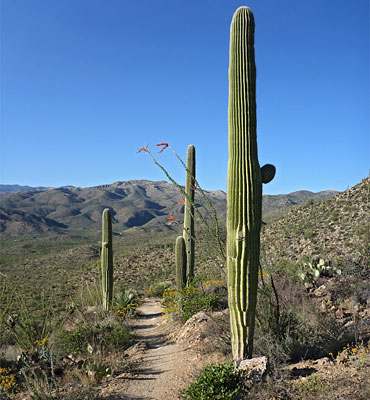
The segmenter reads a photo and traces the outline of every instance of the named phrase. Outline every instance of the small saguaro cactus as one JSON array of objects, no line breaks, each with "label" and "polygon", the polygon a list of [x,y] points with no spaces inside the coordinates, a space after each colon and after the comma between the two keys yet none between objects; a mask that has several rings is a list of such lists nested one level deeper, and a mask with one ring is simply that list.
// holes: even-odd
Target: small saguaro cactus
[{"label": "small saguaro cactus", "polygon": [[186,284],[186,265],[187,267],[186,258],[186,251],[185,242],[183,236],[179,236],[176,240],[175,248],[176,266],[176,282],[177,290],[181,292]]},{"label": "small saguaro cactus", "polygon": [[185,199],[184,222],[184,227],[183,236],[186,248],[186,260],[187,264],[186,277],[187,285],[194,278],[195,246],[194,212],[195,182],[195,149],[194,145],[189,145],[187,151],[186,179],[185,186],[185,192],[186,194]]},{"label": "small saguaro cactus", "polygon": [[106,208],[103,212],[102,217],[102,241],[101,262],[102,282],[103,308],[107,311],[111,308],[113,296],[113,257],[112,234],[112,217],[110,209]]},{"label": "small saguaro cactus", "polygon": [[228,281],[228,296],[230,315],[233,358],[236,366],[244,359],[252,357],[257,295],[260,243],[260,234],[262,210],[262,183],[270,182],[275,174],[275,166],[268,164],[261,168],[258,161],[256,129],[256,72],[254,50],[254,17],[249,7],[241,7],[236,10],[232,20],[230,32],[229,96],[228,116],[229,122],[229,152],[227,190],[227,259]]}]

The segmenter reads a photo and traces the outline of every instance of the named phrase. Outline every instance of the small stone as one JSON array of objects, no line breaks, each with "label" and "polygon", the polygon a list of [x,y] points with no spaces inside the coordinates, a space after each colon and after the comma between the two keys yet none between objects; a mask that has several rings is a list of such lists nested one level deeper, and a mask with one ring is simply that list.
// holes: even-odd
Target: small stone
[{"label": "small stone", "polygon": [[321,297],[327,295],[328,292],[326,287],[325,285],[321,285],[321,286],[317,288],[314,292],[314,295],[317,297]]},{"label": "small stone", "polygon": [[322,365],[326,365],[330,363],[330,359],[327,357],[325,357],[314,361],[314,365],[320,366]]},{"label": "small stone", "polygon": [[327,306],[325,302],[326,301],[322,301],[320,304],[320,308],[319,306],[321,312],[326,313],[327,311]]},{"label": "small stone", "polygon": [[146,349],[147,351],[148,345],[146,342],[141,342],[143,341],[139,342],[129,348],[124,352],[126,356],[132,357],[132,356],[142,353],[144,353]]},{"label": "small stone", "polygon": [[239,365],[238,369],[246,372],[246,378],[249,379],[261,379],[266,372],[267,370],[267,358],[268,357],[264,356],[262,357],[258,357],[250,359],[243,360]]},{"label": "small stone", "polygon": [[354,321],[352,320],[348,321],[347,323],[345,323],[344,327],[347,328],[349,328],[353,326],[354,325]]}]

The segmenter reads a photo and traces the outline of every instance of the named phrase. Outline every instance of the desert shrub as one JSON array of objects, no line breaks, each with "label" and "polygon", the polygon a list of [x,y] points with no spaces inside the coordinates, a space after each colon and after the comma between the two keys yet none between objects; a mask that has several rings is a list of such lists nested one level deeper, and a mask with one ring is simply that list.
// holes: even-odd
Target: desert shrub
[{"label": "desert shrub", "polygon": [[304,233],[304,238],[307,239],[312,239],[315,235],[313,231],[309,230]]},{"label": "desert shrub", "polygon": [[23,354],[20,359],[21,366],[20,373],[23,379],[22,386],[28,393],[30,399],[49,400],[57,400],[61,399],[60,393],[60,389],[55,372],[55,355],[46,348],[41,348],[30,356]]},{"label": "desert shrub", "polygon": [[217,309],[219,304],[217,294],[213,293],[208,294],[186,298],[183,303],[182,314],[181,318],[183,322],[187,321],[187,320],[200,311],[213,311]]},{"label": "desert shrub", "polygon": [[306,298],[302,303],[302,295],[296,287],[284,277],[280,277],[275,286],[274,281],[261,280],[258,293],[258,300],[256,314],[255,353],[268,356],[272,366],[291,360],[297,360],[310,357],[315,358],[326,356],[331,352],[337,351],[349,338],[346,331],[332,315],[320,313],[310,299]]},{"label": "desert shrub", "polygon": [[328,383],[324,381],[324,379],[318,375],[314,374],[307,377],[304,377],[295,382],[294,382],[293,386],[296,391],[305,398],[323,398],[320,396],[327,392],[328,387]]},{"label": "desert shrub", "polygon": [[19,296],[15,297],[14,303],[17,307],[17,313],[7,312],[7,319],[6,324],[3,325],[7,333],[10,344],[16,344],[22,351],[31,353],[38,348],[40,342],[46,342],[56,329],[62,324],[66,317],[63,313],[55,313],[55,306],[54,302],[43,294],[40,302],[38,306],[38,312],[33,311],[27,303]]},{"label": "desert shrub", "polygon": [[147,296],[150,297],[157,297],[162,298],[164,294],[165,290],[169,289],[170,287],[170,283],[168,282],[160,282],[150,287],[147,292]]},{"label": "desert shrub", "polygon": [[315,201],[311,198],[312,199],[308,199],[305,204],[305,207],[309,207],[313,206],[314,202]]},{"label": "desert shrub", "polygon": [[244,380],[242,371],[235,371],[232,363],[227,364],[218,364],[220,365],[211,364],[204,369],[201,376],[192,384],[186,389],[183,399],[186,400],[233,400],[237,399],[238,394],[242,393]]},{"label": "desert shrub", "polygon": [[186,322],[190,318],[197,313],[201,311],[215,311],[221,308],[223,303],[219,296],[214,292],[207,293],[192,285],[185,287],[182,291],[170,290],[166,290],[163,295],[163,308],[165,313],[170,317],[180,318],[182,322]]},{"label": "desert shrub", "polygon": [[17,386],[16,378],[11,368],[0,368],[0,398],[2,398],[1,395],[12,393],[16,390]]},{"label": "desert shrub", "polygon": [[359,367],[366,367],[370,365],[370,355],[369,348],[370,344],[369,342],[366,344],[362,343],[356,344],[358,345],[349,343],[342,349],[337,354],[335,358],[332,352],[330,355],[335,363],[339,364],[348,364],[353,365]]},{"label": "desert shrub", "polygon": [[132,337],[128,328],[124,325],[112,321],[112,322],[93,325],[88,324],[80,326],[75,329],[70,331],[64,330],[60,330],[55,340],[60,353],[65,354],[71,353],[75,355],[87,354],[89,345],[108,351],[128,348],[132,343]]},{"label": "desert shrub", "polygon": [[355,299],[357,303],[364,304],[368,304],[370,300],[370,288],[368,282],[360,282],[355,288]]},{"label": "desert shrub", "polygon": [[86,339],[86,335],[88,330],[88,326],[78,326],[75,330],[69,331],[63,330],[59,333],[57,338],[57,342],[63,349],[63,353],[67,354],[71,353],[75,355],[81,354],[87,350],[88,343]]}]

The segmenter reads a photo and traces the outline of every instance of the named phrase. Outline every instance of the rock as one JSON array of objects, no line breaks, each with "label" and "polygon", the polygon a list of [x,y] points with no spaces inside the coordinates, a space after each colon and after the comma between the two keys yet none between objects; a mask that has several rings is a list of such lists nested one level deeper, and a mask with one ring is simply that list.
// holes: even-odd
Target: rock
[{"label": "rock", "polygon": [[321,312],[325,313],[329,310],[327,310],[327,306],[325,301],[322,301],[320,304],[319,308]]},{"label": "rock", "polygon": [[335,312],[335,316],[338,320],[339,319],[343,318],[344,314],[342,309],[340,308]]},{"label": "rock", "polygon": [[228,309],[221,312],[209,313],[201,311],[191,317],[183,326],[176,335],[175,340],[178,343],[185,344],[187,347],[192,349],[201,348],[206,352],[229,351],[228,344],[230,340],[229,313]]},{"label": "rock", "polygon": [[146,349],[147,351],[148,345],[146,342],[143,342],[141,341],[137,343],[129,348],[124,352],[125,356],[131,357],[144,353]]},{"label": "rock", "polygon": [[354,307],[354,311],[358,313],[359,312],[361,311],[361,304],[356,304]]},{"label": "rock", "polygon": [[321,286],[317,288],[314,292],[314,295],[317,297],[322,297],[327,295],[328,293],[328,291],[325,285],[321,285]]},{"label": "rock", "polygon": [[87,313],[94,313],[94,315],[97,311],[97,306],[88,306],[86,310]]},{"label": "rock", "polygon": [[240,365],[239,365],[238,369],[246,372],[246,378],[249,379],[257,379],[257,380],[261,379],[266,372],[267,370],[267,358],[268,357],[264,356],[262,357],[258,357],[241,361]]},{"label": "rock", "polygon": [[345,323],[344,327],[347,328],[349,328],[353,326],[354,325],[354,321],[353,320],[349,320],[349,321]]},{"label": "rock", "polygon": [[325,358],[321,358],[314,361],[313,364],[319,366],[326,365],[331,363],[331,360],[327,357],[323,357]]}]

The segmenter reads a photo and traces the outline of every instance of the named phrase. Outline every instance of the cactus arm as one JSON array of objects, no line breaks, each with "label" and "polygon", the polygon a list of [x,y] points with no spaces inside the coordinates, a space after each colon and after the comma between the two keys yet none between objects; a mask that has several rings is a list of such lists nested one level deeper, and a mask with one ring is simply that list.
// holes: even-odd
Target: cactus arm
[{"label": "cactus arm", "polygon": [[264,183],[265,184],[271,182],[274,177],[276,173],[276,168],[274,165],[270,164],[265,164],[261,169],[262,183]]},{"label": "cactus arm", "polygon": [[195,178],[195,149],[194,145],[189,145],[187,151],[187,166],[186,171],[185,194],[184,227],[183,236],[186,248],[187,276],[187,285],[194,278],[195,246],[195,238],[194,215]]},{"label": "cactus arm", "polygon": [[102,240],[101,263],[102,283],[103,305],[104,309],[107,311],[111,308],[113,297],[113,257],[112,234],[112,218],[110,209],[104,209],[102,216]]},{"label": "cactus arm", "polygon": [[175,248],[176,266],[176,282],[177,290],[181,292],[186,284],[186,272],[187,268],[186,255],[186,251],[185,242],[183,236],[179,236],[176,240]]}]

